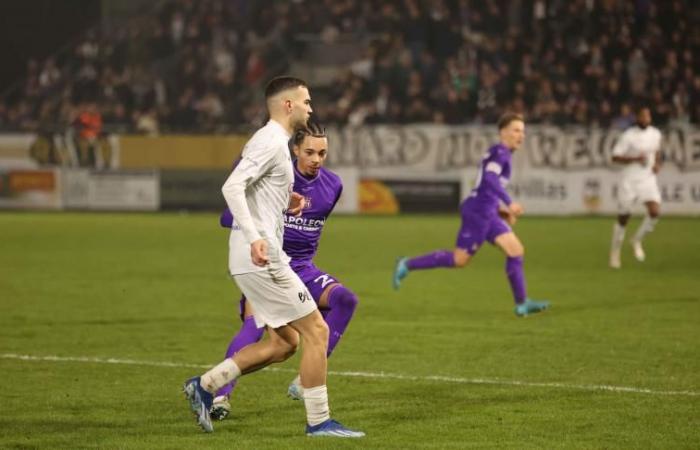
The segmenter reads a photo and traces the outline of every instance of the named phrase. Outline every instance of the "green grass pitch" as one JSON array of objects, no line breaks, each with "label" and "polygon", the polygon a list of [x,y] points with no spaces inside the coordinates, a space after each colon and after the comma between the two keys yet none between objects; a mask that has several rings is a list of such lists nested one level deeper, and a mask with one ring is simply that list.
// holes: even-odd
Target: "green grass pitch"
[{"label": "green grass pitch", "polygon": [[[191,366],[219,363],[232,334],[238,329],[237,290],[226,274],[227,233],[218,227],[216,214],[84,214],[4,212],[0,214],[0,368],[3,382],[0,411],[0,448],[229,448],[252,449],[319,448],[444,449],[483,448],[700,448],[700,228],[698,219],[664,218],[647,241],[647,263],[635,263],[627,243],[620,272],[606,268],[611,218],[522,218],[516,229],[526,247],[526,273],[530,295],[553,301],[550,312],[518,320],[514,315],[501,254],[491,246],[484,247],[469,267],[459,270],[437,270],[410,274],[399,293],[391,291],[390,276],[395,256],[453,247],[457,216],[333,217],[327,223],[317,262],[358,294],[361,303],[349,328],[329,363],[329,393],[334,417],[369,434],[360,441],[305,438],[303,404],[286,399],[285,390],[298,364],[298,355],[278,368],[243,377],[234,396],[232,417],[209,435],[199,432],[180,392],[183,380],[205,369]],[[67,358],[23,360],[11,355]],[[613,391],[595,388],[607,385],[631,389]]]}]

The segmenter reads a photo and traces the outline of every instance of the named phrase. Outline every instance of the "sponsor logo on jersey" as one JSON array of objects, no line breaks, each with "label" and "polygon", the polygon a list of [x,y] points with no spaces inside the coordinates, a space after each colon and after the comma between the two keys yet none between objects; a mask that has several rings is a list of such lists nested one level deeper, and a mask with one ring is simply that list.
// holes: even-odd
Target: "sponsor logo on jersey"
[{"label": "sponsor logo on jersey", "polygon": [[284,217],[284,227],[302,231],[318,231],[322,229],[325,223],[325,218],[313,218],[297,217],[286,215]]}]

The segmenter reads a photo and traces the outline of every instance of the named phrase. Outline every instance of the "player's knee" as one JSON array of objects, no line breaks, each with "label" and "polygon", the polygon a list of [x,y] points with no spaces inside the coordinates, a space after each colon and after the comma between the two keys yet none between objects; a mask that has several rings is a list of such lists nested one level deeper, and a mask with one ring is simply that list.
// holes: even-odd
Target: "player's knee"
[{"label": "player's knee", "polygon": [[341,285],[336,287],[332,293],[335,298],[332,304],[333,307],[338,307],[350,312],[354,311],[358,305],[359,301],[357,297],[352,291]]},{"label": "player's knee", "polygon": [[297,334],[293,335],[287,336],[283,339],[275,339],[275,351],[274,360],[279,361],[277,362],[283,361],[289,358],[295,354],[298,348],[299,344],[299,338]]},{"label": "player's knee", "polygon": [[329,329],[327,324],[322,318],[319,313],[319,319],[314,321],[314,322],[309,328],[309,333],[304,337],[305,345],[309,344],[312,345],[327,345],[328,340],[329,336]]},{"label": "player's knee", "polygon": [[455,267],[463,267],[467,265],[469,261],[469,253],[463,250],[458,250],[454,252],[454,263]]},{"label": "player's knee", "polygon": [[509,250],[506,255],[513,258],[520,258],[524,257],[525,251],[524,247],[519,241],[518,243],[513,245]]}]

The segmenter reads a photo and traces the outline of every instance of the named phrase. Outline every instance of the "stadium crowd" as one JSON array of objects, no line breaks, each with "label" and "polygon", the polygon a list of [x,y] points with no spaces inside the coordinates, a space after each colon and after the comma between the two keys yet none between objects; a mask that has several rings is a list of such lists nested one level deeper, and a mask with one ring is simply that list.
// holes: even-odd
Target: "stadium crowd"
[{"label": "stadium crowd", "polygon": [[106,129],[154,134],[160,131],[194,130],[207,132],[228,131],[242,124],[259,124],[264,118],[258,97],[261,82],[290,68],[290,61],[304,57],[304,44],[294,37],[301,33],[316,35],[331,46],[336,39],[349,38],[363,46],[361,58],[339,70],[337,80],[325,88],[313,88],[316,113],[326,123],[359,125],[365,123],[492,123],[505,108],[524,113],[531,123],[573,124],[623,127],[632,122],[631,104],[641,100],[651,103],[656,123],[700,122],[700,8],[691,0],[368,0],[296,0],[272,2],[175,0],[162,3],[158,10],[120,25],[91,29],[70,49],[44,61],[29,61],[23,84],[0,103],[0,128],[27,130],[60,129],[76,122],[81,113],[97,106]]}]

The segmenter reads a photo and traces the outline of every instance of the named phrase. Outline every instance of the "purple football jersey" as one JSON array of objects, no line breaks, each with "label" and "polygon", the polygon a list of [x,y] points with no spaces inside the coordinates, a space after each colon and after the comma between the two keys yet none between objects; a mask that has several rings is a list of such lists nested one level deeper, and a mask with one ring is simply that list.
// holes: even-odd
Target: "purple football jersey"
[{"label": "purple football jersey", "polygon": [[497,144],[489,148],[488,152],[481,161],[475,186],[468,197],[463,201],[461,209],[464,212],[493,215],[498,213],[499,203],[502,202],[509,206],[511,199],[506,190],[511,174],[511,152],[507,147],[502,144]]},{"label": "purple football jersey", "polygon": [[[334,208],[342,192],[342,181],[339,176],[329,170],[322,167],[314,178],[310,179],[301,174],[294,163],[295,182],[293,190],[306,198],[306,206],[299,217],[285,214],[283,249],[292,259],[290,264],[293,268],[302,266],[310,262],[316,253],[325,221]],[[226,209],[222,212],[220,219],[221,226],[230,228],[233,220],[230,210]]]}]

